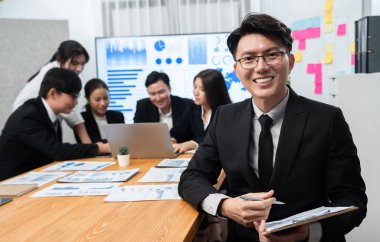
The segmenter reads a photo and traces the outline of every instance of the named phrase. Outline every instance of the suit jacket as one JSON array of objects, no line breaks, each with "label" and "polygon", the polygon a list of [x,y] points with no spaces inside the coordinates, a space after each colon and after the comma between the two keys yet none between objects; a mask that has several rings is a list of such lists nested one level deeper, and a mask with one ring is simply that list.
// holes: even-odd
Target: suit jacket
[{"label": "suit jacket", "polygon": [[[179,143],[191,140],[193,140],[199,144],[203,141],[208,129],[204,130],[204,126],[203,121],[201,116],[202,112],[201,106],[196,105],[193,103],[190,107],[185,113],[178,125],[174,126],[170,132],[171,136],[175,138]],[[211,122],[214,116],[214,111],[209,121]]]},{"label": "suit jacket", "polygon": [[[91,110],[88,106],[88,103],[86,106],[86,111],[80,113],[85,121],[85,126],[88,134],[92,142],[92,143],[101,142],[106,142],[106,140],[102,139],[100,133],[99,128],[97,124],[94,116]],[[124,116],[121,112],[119,112],[111,110],[107,110],[106,113],[106,117],[107,123],[111,124],[114,123],[125,123]],[[75,132],[75,137],[78,143],[81,143],[80,139]]]},{"label": "suit jacket", "polygon": [[[365,185],[360,173],[361,170],[356,148],[347,124],[340,109],[332,106],[307,99],[298,95],[290,89],[290,94],[284,117],[278,144],[273,173],[268,189],[274,189],[276,199],[283,201],[286,205],[272,206],[268,221],[280,219],[307,210],[321,206],[347,206],[354,205],[360,207],[357,211],[321,221],[323,232],[322,241],[345,241],[344,235],[360,224],[366,214],[367,198],[365,192]],[[201,212],[201,203],[206,196],[217,192],[211,184],[215,184],[222,168],[226,172],[227,184],[227,194],[232,197],[238,196],[250,192],[263,192],[268,190],[262,187],[256,175],[250,165],[249,150],[251,140],[250,131],[253,127],[252,123],[253,111],[251,98],[242,102],[223,106],[219,108],[204,140],[193,157],[187,169],[182,174],[179,185],[179,192],[181,196]],[[248,229],[229,219],[229,241],[258,241],[256,229]]]},{"label": "suit jacket", "polygon": [[28,100],[11,115],[7,121],[0,137],[0,181],[47,164],[57,160],[65,160],[96,156],[98,148],[96,144],[74,144],[62,143],[57,136],[54,126],[49,117],[46,109],[42,102],[41,98]]},{"label": "suit jacket", "polygon": [[[136,110],[134,118],[134,123],[157,122],[159,122],[160,118],[159,111],[157,107],[148,99],[150,98],[146,98],[138,101],[136,106]],[[176,96],[170,95],[171,98],[172,112],[173,127],[179,124],[179,123],[186,111],[190,106],[193,102],[191,99],[183,98]]]}]

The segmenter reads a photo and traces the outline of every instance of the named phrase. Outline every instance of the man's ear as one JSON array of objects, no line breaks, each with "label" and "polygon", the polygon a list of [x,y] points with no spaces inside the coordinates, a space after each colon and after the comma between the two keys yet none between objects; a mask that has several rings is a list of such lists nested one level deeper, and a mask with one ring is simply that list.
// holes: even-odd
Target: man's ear
[{"label": "man's ear", "polygon": [[51,90],[50,88],[47,94],[48,99],[49,98],[53,98],[54,100],[55,96],[56,98],[57,92],[55,88],[51,88]]}]

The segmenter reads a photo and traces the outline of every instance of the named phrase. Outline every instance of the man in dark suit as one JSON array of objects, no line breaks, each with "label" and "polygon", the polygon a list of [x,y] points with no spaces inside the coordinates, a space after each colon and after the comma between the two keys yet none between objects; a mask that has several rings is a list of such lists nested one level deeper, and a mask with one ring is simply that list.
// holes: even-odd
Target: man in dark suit
[{"label": "man in dark suit", "polygon": [[[263,14],[250,14],[243,21],[240,27],[231,33],[226,42],[236,62],[234,66],[237,75],[245,87],[251,94],[253,98],[234,104],[226,105],[219,108],[204,140],[193,157],[187,169],[183,172],[179,185],[179,194],[199,211],[204,211],[212,215],[220,215],[228,218],[228,241],[329,241],[334,242],[345,241],[344,235],[360,224],[366,214],[367,198],[365,192],[365,185],[360,173],[360,164],[349,128],[340,109],[299,96],[286,84],[288,76],[294,65],[294,56],[290,53],[292,46],[291,30],[281,22],[271,16]],[[282,233],[267,234],[265,230],[266,221],[278,220],[300,212],[321,206],[352,206],[358,206],[358,210],[310,224],[289,229]],[[225,172],[227,181],[227,195],[218,194],[213,185],[217,180],[222,168]],[[264,201],[246,201],[238,196],[251,195],[260,197]],[[285,205],[273,204],[276,199],[283,201]],[[267,127],[262,120],[270,120]],[[269,139],[269,148],[262,150],[266,146]]]},{"label": "man in dark suit", "polygon": [[170,94],[171,90],[170,81],[168,75],[164,73],[153,71],[147,77],[145,84],[146,85],[149,98],[142,99],[137,102],[135,115],[134,120],[135,123],[153,122],[160,122],[167,123],[170,131],[172,127],[177,125],[180,121],[185,112],[190,106],[194,102],[189,99],[176,96]]},{"label": "man in dark suit", "polygon": [[81,158],[94,156],[98,153],[105,153],[110,152],[109,145],[101,143],[93,144],[74,144],[62,143],[62,138],[59,119],[57,115],[61,113],[69,113],[76,106],[78,94],[81,89],[81,80],[75,72],[66,69],[58,68],[52,68],[45,76],[41,84],[38,98],[28,100],[14,112],[11,115],[7,121],[0,137],[0,181],[50,163],[56,160],[61,160]]}]

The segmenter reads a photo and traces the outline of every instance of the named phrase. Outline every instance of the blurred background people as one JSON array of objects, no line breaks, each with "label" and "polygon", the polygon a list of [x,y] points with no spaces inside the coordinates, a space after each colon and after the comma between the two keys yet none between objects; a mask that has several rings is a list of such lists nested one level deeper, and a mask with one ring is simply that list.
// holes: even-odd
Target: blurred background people
[{"label": "blurred background people", "polygon": [[206,69],[197,74],[194,79],[194,86],[193,91],[194,99],[194,103],[185,114],[179,124],[174,126],[170,133],[173,140],[173,147],[175,151],[180,153],[197,148],[198,146],[203,140],[206,134],[208,127],[214,116],[216,110],[219,106],[231,103],[231,102],[223,75],[218,71],[214,69]]}]

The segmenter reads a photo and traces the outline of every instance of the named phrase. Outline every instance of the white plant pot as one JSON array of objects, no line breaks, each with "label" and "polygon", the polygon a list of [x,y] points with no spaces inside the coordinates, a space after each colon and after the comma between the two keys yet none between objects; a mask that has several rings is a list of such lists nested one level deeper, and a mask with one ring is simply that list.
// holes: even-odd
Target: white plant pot
[{"label": "white plant pot", "polygon": [[128,155],[123,155],[117,154],[117,158],[118,164],[120,167],[125,167],[129,165],[130,163],[130,157],[129,153]]}]

